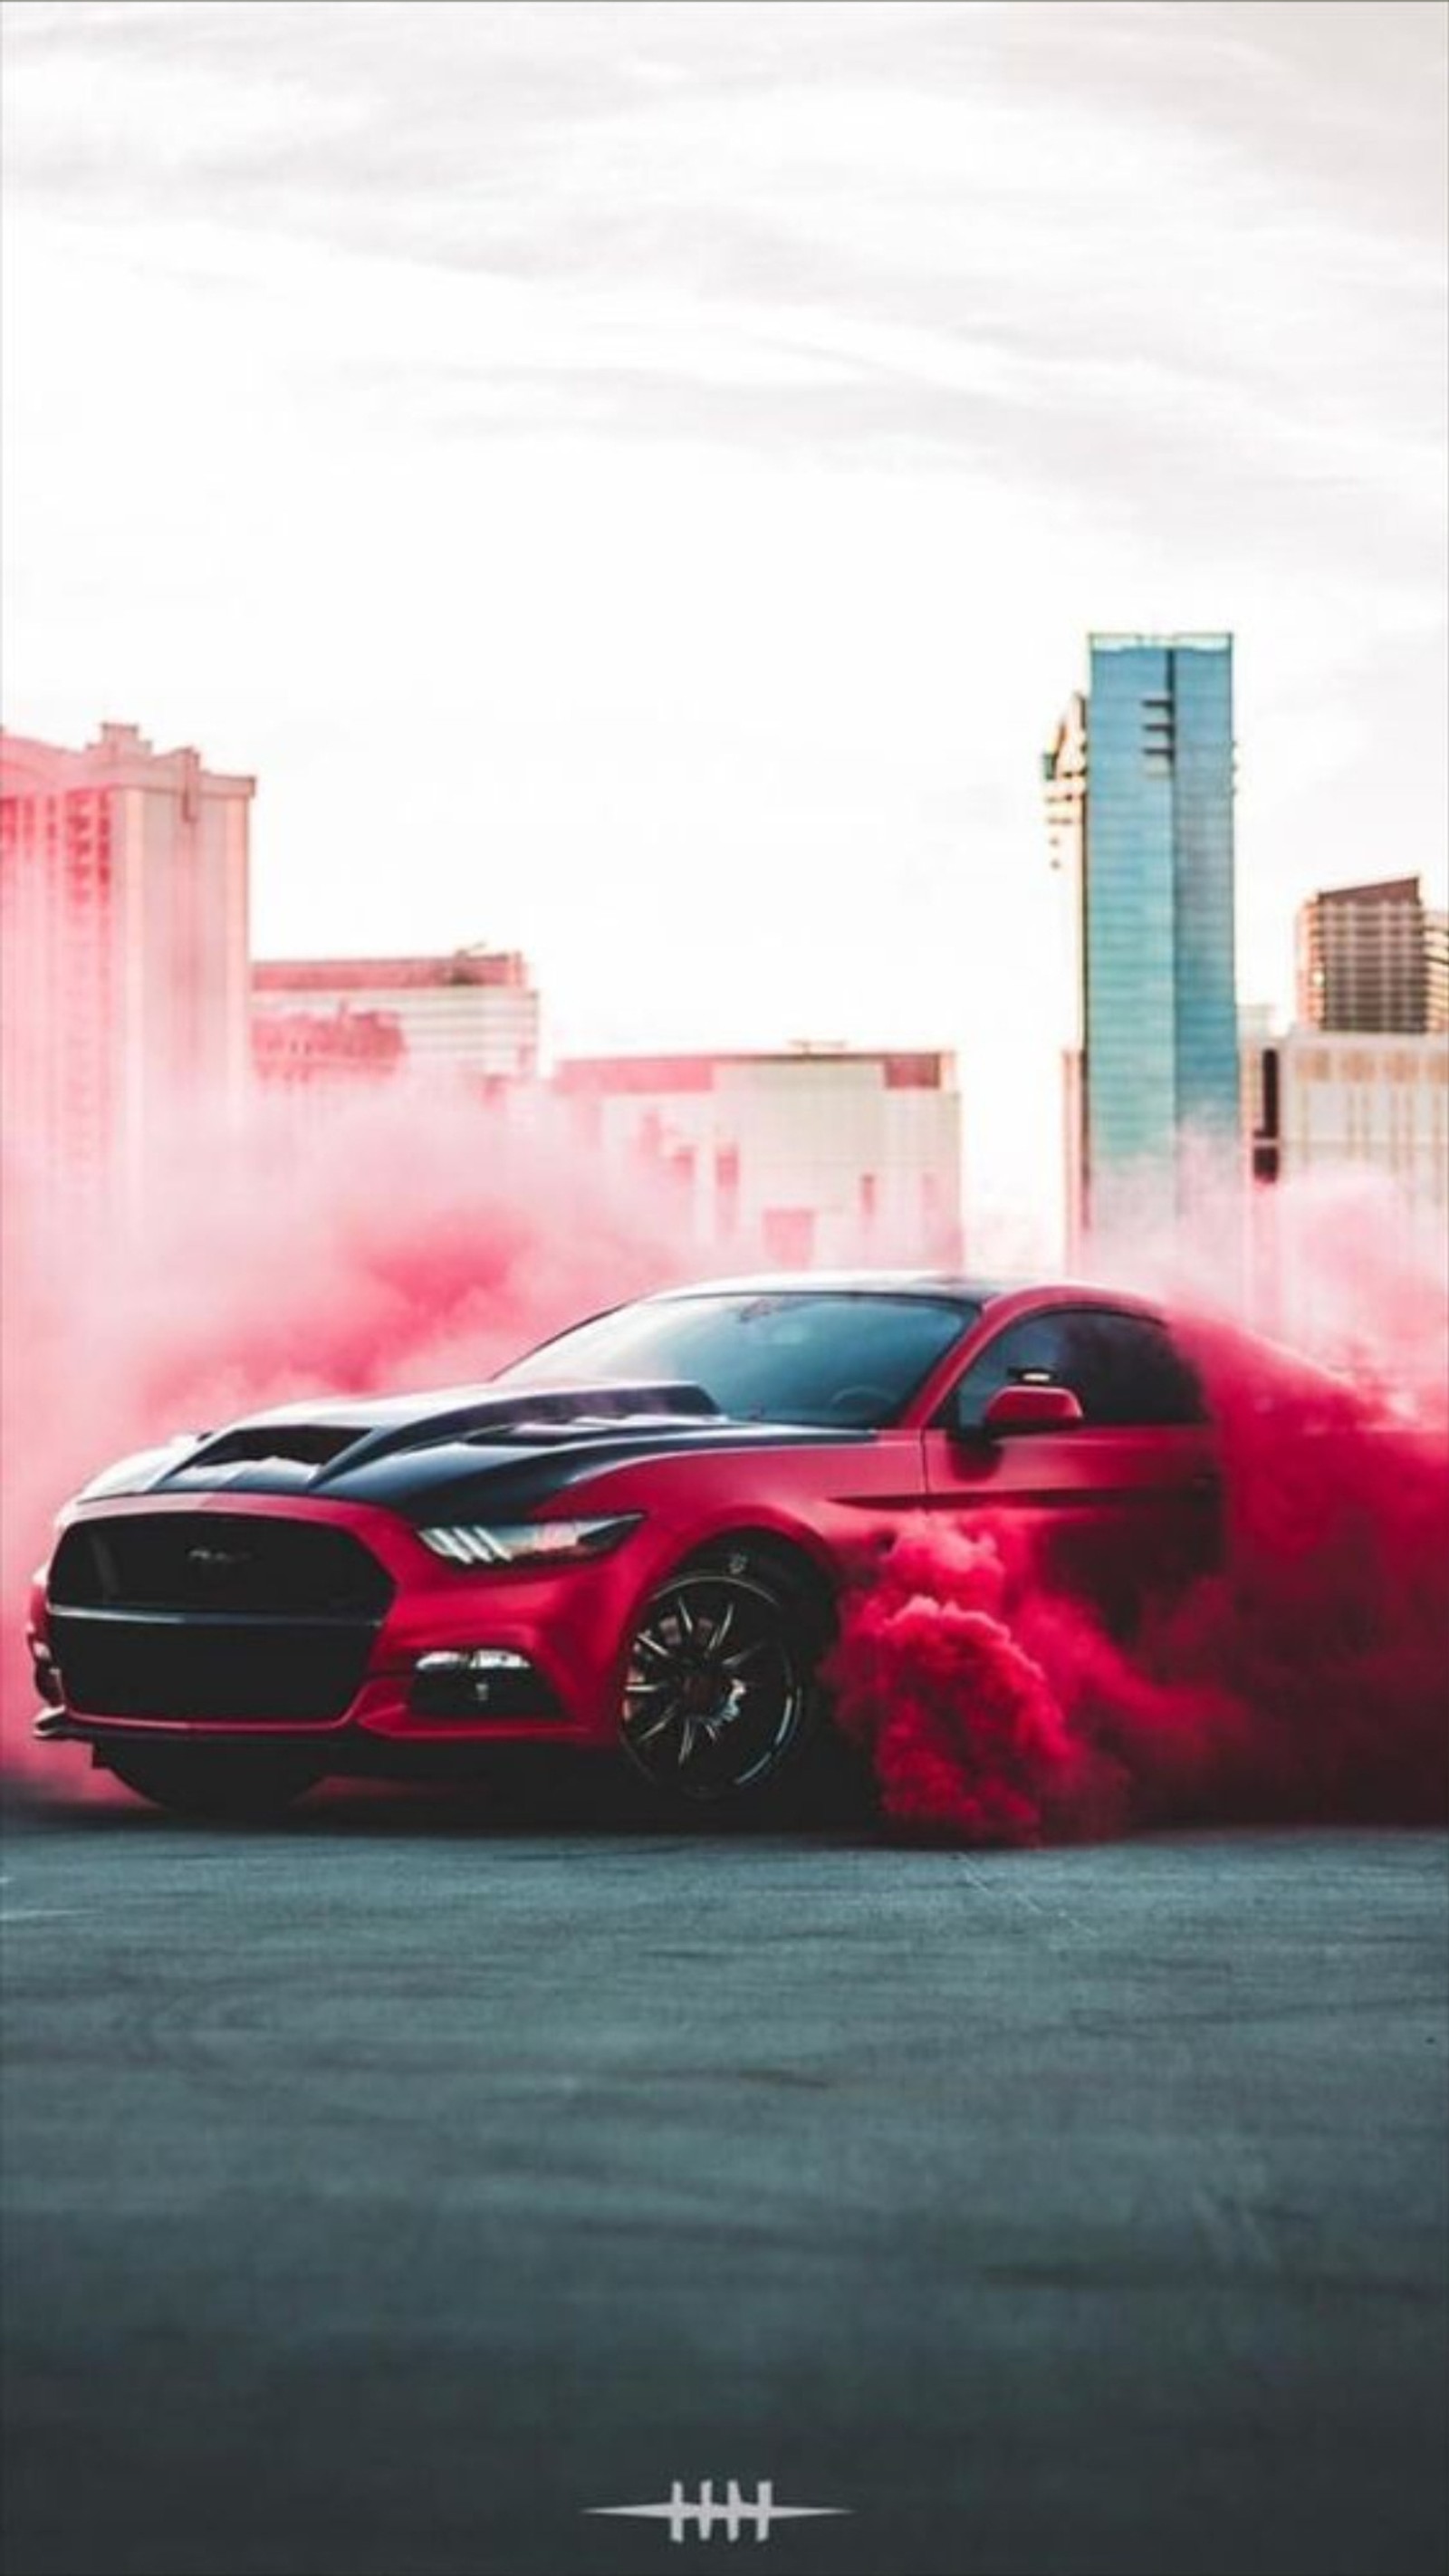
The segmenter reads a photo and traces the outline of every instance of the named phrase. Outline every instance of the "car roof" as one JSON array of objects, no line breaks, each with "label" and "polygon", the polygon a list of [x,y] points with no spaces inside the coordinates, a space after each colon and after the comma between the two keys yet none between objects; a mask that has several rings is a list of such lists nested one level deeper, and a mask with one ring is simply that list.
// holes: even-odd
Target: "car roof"
[{"label": "car roof", "polygon": [[788,1295],[888,1296],[943,1300],[979,1308],[1009,1301],[1028,1308],[1030,1301],[1069,1302],[1155,1316],[1163,1312],[1160,1301],[1102,1283],[1036,1275],[988,1280],[952,1271],[864,1269],[809,1272],[772,1272],[686,1282],[656,1292],[639,1303],[663,1303],[723,1295],[775,1296]]},{"label": "car roof", "polygon": [[814,1294],[911,1296],[985,1302],[1034,1283],[989,1282],[955,1273],[910,1270],[864,1269],[845,1271],[771,1272],[692,1281],[658,1291],[647,1302],[670,1302],[693,1297],[721,1295],[765,1295]]}]

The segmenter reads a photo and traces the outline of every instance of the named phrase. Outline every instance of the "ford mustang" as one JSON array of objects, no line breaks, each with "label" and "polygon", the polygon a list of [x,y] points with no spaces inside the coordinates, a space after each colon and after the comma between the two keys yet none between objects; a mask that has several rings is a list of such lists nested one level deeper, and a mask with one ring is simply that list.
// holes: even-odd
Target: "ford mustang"
[{"label": "ford mustang", "polygon": [[754,1798],[830,1726],[822,1674],[840,1594],[908,1515],[1009,1513],[1039,1537],[1056,1579],[1086,1584],[1122,1619],[1143,1585],[1210,1552],[1215,1517],[1212,1448],[1197,1379],[1164,1318],[1136,1300],[1063,1285],[1005,1289],[944,1275],[772,1277],[671,1290],[584,1321],[476,1387],[434,1394],[289,1405],[127,1460],[96,1478],[66,1510],[31,1608],[41,1738],[90,1744],[94,1761],[147,1798],[185,1812],[256,1812],[285,1803],[327,1774],[465,1769],[498,1744],[548,1743],[619,1751],[658,1798],[689,1802]]}]

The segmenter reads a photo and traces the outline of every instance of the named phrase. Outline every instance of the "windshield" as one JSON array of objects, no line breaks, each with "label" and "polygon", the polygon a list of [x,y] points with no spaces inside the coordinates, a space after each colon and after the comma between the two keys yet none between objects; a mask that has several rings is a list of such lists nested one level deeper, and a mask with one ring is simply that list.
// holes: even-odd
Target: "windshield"
[{"label": "windshield", "polygon": [[646,1379],[687,1381],[703,1388],[725,1414],[735,1419],[868,1428],[887,1424],[982,1310],[978,1302],[962,1297],[792,1291],[779,1293],[690,1295],[627,1306],[565,1334],[501,1373],[499,1382],[549,1387]]}]

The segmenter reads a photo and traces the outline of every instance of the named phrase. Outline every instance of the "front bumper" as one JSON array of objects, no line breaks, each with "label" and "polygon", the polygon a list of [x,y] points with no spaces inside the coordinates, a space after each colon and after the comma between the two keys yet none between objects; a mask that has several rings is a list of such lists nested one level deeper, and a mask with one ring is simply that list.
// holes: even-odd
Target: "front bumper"
[{"label": "front bumper", "polygon": [[[86,1676],[105,1673],[108,1617],[117,1654],[132,1647],[146,1617],[170,1622],[179,1649],[193,1641],[207,1614],[115,1612],[50,1603],[42,1584],[32,1602],[31,1638],[43,1708],[35,1727],[42,1739],[110,1743],[137,1740],[262,1741],[310,1748],[335,1767],[374,1767],[370,1757],[508,1742],[613,1743],[632,1615],[649,1583],[649,1552],[635,1532],[607,1557],[528,1569],[464,1569],[435,1557],[405,1520],[369,1507],[219,1495],[214,1503],[149,1496],[74,1516],[86,1520],[174,1510],[204,1524],[209,1509],[237,1516],[331,1524],[360,1541],[389,1577],[393,1595],[367,1643],[359,1683],[336,1713],[296,1716],[269,1705],[250,1706],[234,1679],[217,1712],[181,1714],[174,1683],[153,1709]],[[229,1616],[222,1624],[240,1647],[248,1622]],[[285,1621],[252,1621],[279,1632]]]}]

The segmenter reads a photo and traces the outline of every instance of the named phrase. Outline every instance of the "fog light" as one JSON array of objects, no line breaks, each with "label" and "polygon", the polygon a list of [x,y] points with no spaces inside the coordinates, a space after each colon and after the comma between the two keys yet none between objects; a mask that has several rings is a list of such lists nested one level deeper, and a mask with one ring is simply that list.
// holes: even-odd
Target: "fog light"
[{"label": "fog light", "polygon": [[555,1715],[558,1709],[551,1690],[526,1657],[506,1648],[483,1647],[471,1649],[432,1650],[416,1659],[410,1703],[417,1713],[462,1718],[481,1711],[509,1715]]},{"label": "fog light", "polygon": [[529,1669],[526,1658],[508,1650],[488,1648],[469,1650],[442,1650],[429,1652],[418,1659],[416,1670],[421,1675],[457,1675],[465,1673],[482,1674],[501,1671],[525,1671]]},{"label": "fog light", "polygon": [[418,1659],[416,1670],[419,1681],[430,1703],[435,1693],[450,1707],[462,1704],[486,1705],[492,1692],[493,1678],[498,1672],[527,1670],[526,1659],[504,1649],[430,1651]]}]

